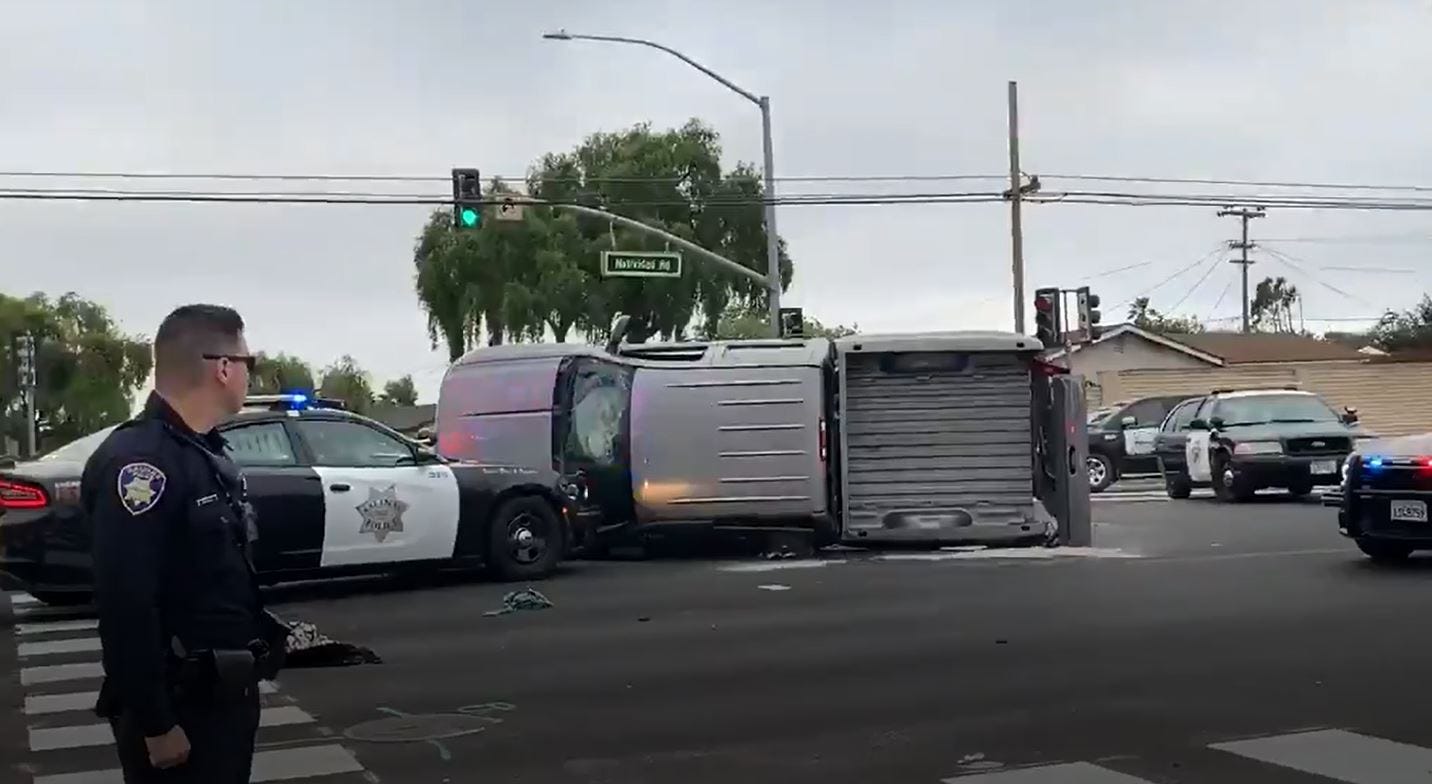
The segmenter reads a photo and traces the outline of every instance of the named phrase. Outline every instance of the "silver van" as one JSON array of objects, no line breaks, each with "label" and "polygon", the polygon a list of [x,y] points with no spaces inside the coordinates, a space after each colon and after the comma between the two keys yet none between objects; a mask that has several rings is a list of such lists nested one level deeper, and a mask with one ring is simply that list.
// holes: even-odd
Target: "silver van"
[{"label": "silver van", "polygon": [[475,349],[452,366],[442,381],[436,420],[437,449],[448,458],[500,460],[549,470],[590,496],[605,515],[603,530],[630,524],[646,528],[693,525],[764,529],[797,528],[814,532],[816,543],[993,543],[1045,537],[1047,529],[1036,507],[1037,431],[1044,415],[1035,401],[1037,340],[1010,333],[956,332],[824,339],[756,340],[627,345],[527,344]]}]

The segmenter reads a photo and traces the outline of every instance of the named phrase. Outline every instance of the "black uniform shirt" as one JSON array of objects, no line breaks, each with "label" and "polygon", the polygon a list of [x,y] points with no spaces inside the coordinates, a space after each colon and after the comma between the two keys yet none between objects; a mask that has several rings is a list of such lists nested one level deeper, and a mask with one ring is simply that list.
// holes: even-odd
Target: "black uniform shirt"
[{"label": "black uniform shirt", "polygon": [[237,467],[223,455],[223,439],[215,432],[196,434],[161,397],[152,393],[141,416],[120,426],[102,443],[85,465],[81,489],[83,507],[93,527],[94,590],[106,677],[96,711],[107,716],[132,710],[146,736],[161,735],[176,724],[168,683],[173,638],[187,651],[243,648],[259,636],[260,601],[250,568],[242,480]]}]

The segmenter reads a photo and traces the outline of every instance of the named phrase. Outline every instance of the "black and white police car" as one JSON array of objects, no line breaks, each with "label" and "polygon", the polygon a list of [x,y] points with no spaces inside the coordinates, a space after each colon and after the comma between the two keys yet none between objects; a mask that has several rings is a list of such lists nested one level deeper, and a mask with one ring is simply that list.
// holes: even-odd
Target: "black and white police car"
[{"label": "black and white police car", "polygon": [[[581,484],[524,467],[451,461],[375,421],[343,409],[341,404],[300,394],[250,396],[243,410],[220,426],[231,457],[243,468],[259,528],[253,559],[264,583],[334,576],[456,566],[485,566],[503,580],[546,577],[571,550],[586,543],[593,514]],[[113,428],[107,428],[71,443],[37,459],[0,468],[0,583],[55,605],[87,602],[91,588],[90,533],[79,506],[79,479],[86,460]]]},{"label": "black and white police car", "polygon": [[1341,487],[1324,495],[1324,505],[1338,506],[1339,534],[1353,540],[1362,552],[1375,562],[1396,562],[1406,559],[1413,551],[1432,550],[1432,526],[1429,522],[1429,507],[1432,503],[1432,433],[1364,441],[1349,457],[1343,468]]}]

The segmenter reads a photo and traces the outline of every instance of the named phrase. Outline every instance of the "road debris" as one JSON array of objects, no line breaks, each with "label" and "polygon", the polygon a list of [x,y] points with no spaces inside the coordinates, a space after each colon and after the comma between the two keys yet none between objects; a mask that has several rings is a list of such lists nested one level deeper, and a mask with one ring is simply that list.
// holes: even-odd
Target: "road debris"
[{"label": "road debris", "polygon": [[507,593],[503,598],[501,608],[484,612],[483,616],[498,616],[522,610],[538,610],[553,607],[553,603],[541,593],[531,588],[528,588]]}]

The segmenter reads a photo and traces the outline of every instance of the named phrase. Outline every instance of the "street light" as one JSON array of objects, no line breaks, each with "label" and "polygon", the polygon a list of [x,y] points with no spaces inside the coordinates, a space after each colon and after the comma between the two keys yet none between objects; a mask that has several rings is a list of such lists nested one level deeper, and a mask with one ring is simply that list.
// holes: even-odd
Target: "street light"
[{"label": "street light", "polygon": [[775,190],[770,110],[770,102],[768,96],[758,96],[740,87],[679,51],[649,40],[614,36],[571,34],[563,30],[543,34],[544,39],[560,41],[584,40],[632,44],[656,49],[676,57],[759,107],[762,120],[765,206],[764,211],[767,246],[767,281],[770,325],[773,334],[780,337],[780,281],[779,250],[775,211]]}]

